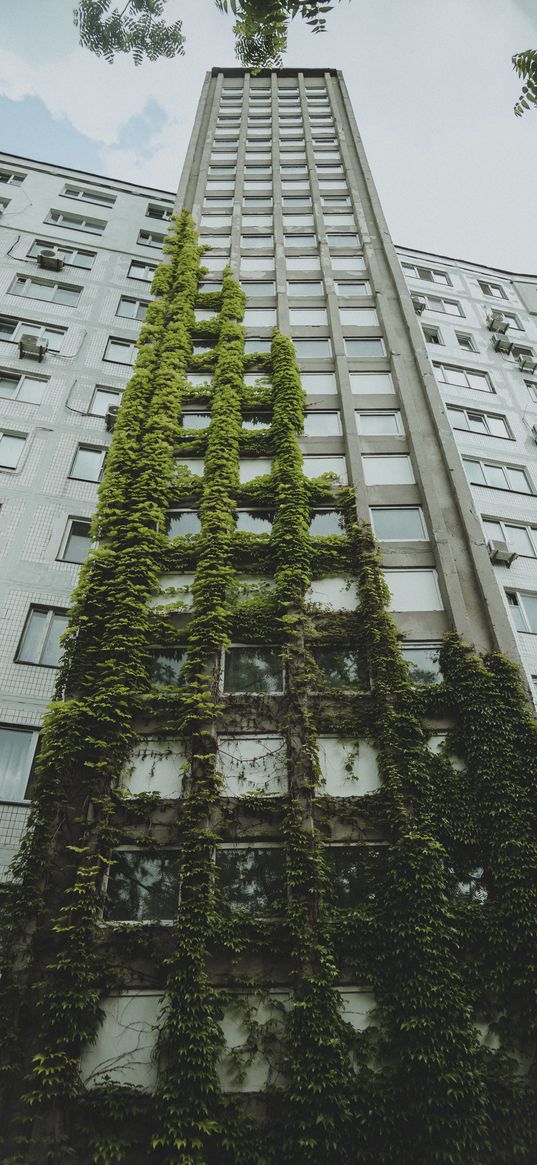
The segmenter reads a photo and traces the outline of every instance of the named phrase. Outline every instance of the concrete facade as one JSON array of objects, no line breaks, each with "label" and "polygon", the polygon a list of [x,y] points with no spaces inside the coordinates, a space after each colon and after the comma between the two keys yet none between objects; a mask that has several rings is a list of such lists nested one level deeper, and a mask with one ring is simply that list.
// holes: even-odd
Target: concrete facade
[{"label": "concrete facade", "polygon": [[[537,674],[537,557],[536,448],[532,426],[537,422],[537,376],[530,371],[537,344],[537,280],[393,246],[374,187],[343,80],[335,70],[251,74],[216,68],[205,82],[175,205],[190,208],[204,241],[210,244],[208,286],[229,262],[247,294],[246,339],[256,351],[268,344],[275,323],[295,341],[309,403],[303,446],[306,474],[334,467],[355,486],[359,515],[372,521],[381,542],[396,623],[410,644],[432,648],[452,626],[484,652],[496,646],[524,665],[528,678]],[[26,817],[26,783],[43,711],[55,688],[54,643],[78,575],[77,559],[96,502],[97,480],[110,436],[105,420],[108,405],[119,403],[134,355],[134,343],[173,202],[172,194],[1,154],[0,335],[0,430],[7,438],[0,482],[2,537],[0,628],[0,724],[2,749],[22,748],[17,780],[0,788],[0,862],[8,863]],[[48,327],[48,348],[41,361],[19,349],[20,336]],[[501,536],[520,554],[510,565],[492,565],[487,544]],[[492,346],[498,334],[529,350],[527,370],[521,371],[516,353],[503,354]],[[461,457],[480,463],[495,484],[470,485]],[[491,308],[511,313],[506,334],[488,327]],[[526,474],[527,490],[517,472],[497,484],[504,467]],[[53,251],[52,266],[40,266],[41,250]]]}]

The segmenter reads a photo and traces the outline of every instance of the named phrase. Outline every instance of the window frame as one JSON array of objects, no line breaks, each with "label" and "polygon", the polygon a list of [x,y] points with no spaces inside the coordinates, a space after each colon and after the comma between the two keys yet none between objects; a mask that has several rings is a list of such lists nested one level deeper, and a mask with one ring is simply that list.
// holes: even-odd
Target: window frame
[{"label": "window frame", "polygon": [[[78,442],[68,475],[68,480],[81,481],[96,485],[102,481],[108,447],[96,446],[90,444],[86,442]],[[80,452],[98,452],[102,454],[101,463],[98,476],[94,478],[80,477],[73,474],[77,459]]]},{"label": "window frame", "polygon": [[[59,643],[59,660],[57,664],[43,662],[42,657],[48,648],[49,640],[55,616],[65,618],[66,625],[63,633],[68,629],[69,615],[69,609],[52,606],[47,608],[44,604],[32,603],[28,609],[20,637],[17,646],[13,662],[26,666],[41,667],[56,670],[61,666],[63,651],[63,647]],[[47,615],[39,649],[39,658],[34,660],[20,658],[24,647],[24,641],[31,624],[32,616],[35,612]]]}]

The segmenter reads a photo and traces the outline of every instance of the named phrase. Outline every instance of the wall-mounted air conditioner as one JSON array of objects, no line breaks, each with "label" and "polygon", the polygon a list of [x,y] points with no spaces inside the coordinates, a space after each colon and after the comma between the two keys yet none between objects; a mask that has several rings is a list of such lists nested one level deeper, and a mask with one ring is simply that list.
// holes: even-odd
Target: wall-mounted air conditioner
[{"label": "wall-mounted air conditioner", "polygon": [[517,553],[509,549],[507,543],[502,540],[488,541],[488,550],[491,561],[495,564],[501,564],[509,567],[513,561],[517,558]]},{"label": "wall-mounted air conditioner", "polygon": [[537,368],[537,362],[532,355],[520,354],[518,356],[518,364],[521,371],[533,375]]},{"label": "wall-mounted air conditioner", "polygon": [[489,330],[503,334],[506,333],[509,326],[509,321],[504,316],[502,312],[493,310],[487,317],[487,326]]},{"label": "wall-mounted air conditioner", "polygon": [[412,296],[412,302],[417,315],[421,315],[427,306],[426,300],[422,297],[418,296]]},{"label": "wall-mounted air conditioner", "polygon": [[107,411],[105,415],[105,424],[108,431],[113,431],[119,411],[119,405],[109,405]]},{"label": "wall-mounted air conditioner", "polygon": [[22,334],[19,340],[19,354],[20,358],[36,359],[41,362],[48,348],[48,342],[39,338],[32,334]]},{"label": "wall-mounted air conditioner", "polygon": [[492,344],[495,350],[495,351],[506,354],[510,354],[513,347],[513,341],[506,336],[501,334],[494,334],[492,338]]},{"label": "wall-mounted air conditioner", "polygon": [[40,267],[48,270],[61,271],[64,266],[64,260],[58,256],[54,250],[50,249],[42,249],[37,256],[37,262]]}]

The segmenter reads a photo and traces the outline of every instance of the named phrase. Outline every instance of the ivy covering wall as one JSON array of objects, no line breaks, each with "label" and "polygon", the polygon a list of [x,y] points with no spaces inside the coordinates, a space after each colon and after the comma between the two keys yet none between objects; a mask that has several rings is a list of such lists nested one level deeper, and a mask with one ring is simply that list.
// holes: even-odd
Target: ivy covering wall
[{"label": "ivy covering wall", "polygon": [[[371,530],[357,522],[353,492],[325,478],[305,479],[300,444],[305,401],[291,341],[276,332],[270,355],[243,354],[243,293],[226,270],[219,291],[199,291],[204,251],[185,211],[175,223],[140,338],[138,360],[118,418],[92,533],[99,544],[83,567],[73,603],[57,697],[46,718],[28,829],[3,909],[1,1003],[3,1161],[8,1165],[90,1165],[276,1165],[528,1165],[537,1159],[534,1050],[537,1024],[537,733],[516,668],[498,654],[481,660],[453,634],[446,637],[441,658],[443,682],[430,688],[414,687],[401,654]],[[108,994],[144,985],[163,994],[156,1089],[152,1094],[109,1080],[87,1089],[80,1078],[80,1052],[96,1038]],[[103,886],[114,846],[176,847],[181,863],[181,903],[172,926],[102,926]],[[214,843],[252,837],[283,842],[287,888],[269,920],[230,911],[215,875]],[[218,733],[231,734],[247,730],[284,733],[289,791],[281,796],[224,797],[217,761]],[[120,780],[141,732],[184,741],[190,758],[181,797],[167,802],[155,794],[130,795]],[[326,733],[376,747],[381,781],[378,793],[329,797],[320,779],[317,736]],[[259,1046],[274,1066],[267,1088],[257,1097],[236,1092],[221,1090],[222,1009],[241,1000],[251,1048]],[[221,654],[232,642],[276,646],[286,669],[284,696],[222,696]],[[362,849],[367,892],[357,907],[336,904],[328,841],[379,842]],[[358,581],[358,609],[330,615],[307,604],[310,580],[333,574]],[[329,687],[316,662],[319,647],[354,651],[366,683],[354,691]],[[344,1018],[341,991],[366,986],[376,1003],[368,1030],[356,1031]],[[151,685],[154,648],[187,653],[180,681],[161,687]],[[262,507],[274,516],[271,535],[235,531],[236,505]],[[180,505],[198,507],[200,534],[168,538],[167,513]],[[310,514],[322,505],[342,512],[345,533],[311,538]],[[173,592],[155,606],[161,575],[193,574],[190,613]],[[241,485],[238,462],[246,456],[270,457],[272,473]],[[182,409],[192,402],[211,415],[206,429],[185,428]],[[277,990],[283,1001],[272,1024],[259,1025],[257,1008]],[[443,752],[428,747],[435,724],[452,725]],[[267,428],[243,429],[247,409],[270,413]],[[179,464],[184,457],[204,459],[202,478]],[[273,580],[270,585],[241,589],[238,576]],[[195,335],[207,337],[207,352],[193,355]],[[191,371],[207,373],[202,388],[188,381]],[[246,387],[245,372],[254,369],[261,379]],[[197,323],[196,309],[215,313]]]}]

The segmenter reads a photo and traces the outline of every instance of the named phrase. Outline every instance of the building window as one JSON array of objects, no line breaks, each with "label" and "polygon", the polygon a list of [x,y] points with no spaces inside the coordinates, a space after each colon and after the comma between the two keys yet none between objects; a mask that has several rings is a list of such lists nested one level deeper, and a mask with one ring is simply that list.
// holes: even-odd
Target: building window
[{"label": "building window", "polygon": [[247,297],[264,297],[268,298],[276,295],[276,286],[275,281],[243,281],[242,286]]},{"label": "building window", "polygon": [[148,282],[152,281],[154,274],[157,268],[157,264],[150,264],[146,263],[141,260],[132,260],[129,267],[127,274],[128,277]]},{"label": "building window", "polygon": [[183,428],[198,430],[207,428],[211,421],[211,417],[210,413],[194,412],[184,412],[182,418]]},{"label": "building window", "polygon": [[147,206],[146,213],[146,217],[149,217],[153,219],[164,221],[168,221],[172,218],[173,208],[170,206],[165,206],[150,202]]},{"label": "building window", "polygon": [[455,334],[458,345],[460,348],[466,351],[475,352],[478,350],[474,339],[470,334],[462,333],[456,331]]},{"label": "building window", "polygon": [[436,345],[443,346],[444,342],[439,328],[427,325],[423,325],[423,331],[424,337],[427,343],[431,345]]},{"label": "building window", "polygon": [[239,532],[244,532],[256,534],[271,534],[272,530],[272,519],[266,511],[250,510],[238,510],[236,517],[236,530]]},{"label": "building window", "polygon": [[275,308],[259,309],[246,308],[243,321],[245,328],[254,327],[262,327],[271,328],[275,326],[277,322],[277,314]]},{"label": "building window", "polygon": [[168,513],[167,520],[167,534],[169,538],[174,538],[178,536],[193,535],[199,534],[201,530],[201,521],[197,510],[173,510]]},{"label": "building window", "polygon": [[149,665],[149,678],[152,686],[159,688],[179,686],[186,661],[186,652],[162,647],[153,649],[150,654]]},{"label": "building window", "polygon": [[394,507],[371,507],[371,514],[372,524],[376,537],[381,541],[425,540],[428,536],[421,508],[417,506],[396,506]]},{"label": "building window", "polygon": [[342,298],[347,298],[363,296],[367,296],[371,294],[371,288],[369,283],[365,280],[361,281],[344,281],[335,283],[336,294]]},{"label": "building window", "polygon": [[310,256],[302,256],[298,257],[290,256],[286,257],[286,268],[289,273],[296,271],[302,273],[310,271],[319,276],[321,272],[320,260],[317,256]]},{"label": "building window", "polygon": [[28,257],[37,258],[43,250],[50,251],[65,264],[90,270],[96,257],[96,253],[71,247],[41,239],[36,239],[28,252]]},{"label": "building window", "polygon": [[507,312],[502,309],[501,315],[503,315],[504,319],[508,321],[509,327],[514,330],[525,331],[521,323],[519,318],[516,314],[511,312]]},{"label": "building window", "polygon": [[508,298],[507,294],[503,286],[499,284],[487,282],[488,281],[477,280],[482,293],[487,296],[504,300]]},{"label": "building window", "polygon": [[483,528],[488,541],[505,541],[510,550],[523,557],[537,557],[537,528],[529,525],[516,525],[497,519],[483,519]]},{"label": "building window", "polygon": [[314,326],[321,327],[328,327],[328,317],[326,308],[318,307],[320,308],[290,308],[289,315],[291,326],[304,327]]},{"label": "building window", "polygon": [[177,851],[162,851],[154,852],[138,849],[121,849],[113,852],[106,880],[106,893],[104,917],[107,921],[145,921],[163,919],[171,920],[176,916],[179,902],[179,882],[180,860]]},{"label": "building window", "polygon": [[336,411],[325,412],[308,410],[305,414],[304,419],[304,436],[312,438],[336,437],[342,435],[342,430],[340,413]]},{"label": "building window", "polygon": [[79,444],[69,475],[71,479],[81,480],[91,482],[99,482],[101,479],[107,450],[104,448],[93,447],[88,445]]},{"label": "building window", "polygon": [[341,512],[333,509],[317,510],[311,516],[309,528],[309,535],[315,537],[323,537],[338,536],[345,533],[345,524],[343,516]]},{"label": "building window", "polygon": [[362,459],[365,481],[368,486],[380,485],[403,484],[416,484],[410,457],[406,455],[363,455]]},{"label": "building window", "polygon": [[57,668],[59,666],[62,650],[59,637],[66,631],[68,624],[68,617],[65,611],[52,608],[34,606],[30,609],[16,655],[16,662]]},{"label": "building window", "polygon": [[121,296],[119,302],[115,315],[136,320],[144,320],[146,313],[150,302],[125,296]]},{"label": "building window", "polygon": [[528,390],[530,396],[533,402],[537,404],[537,382],[531,381],[525,381],[525,384]]},{"label": "building window", "polygon": [[109,388],[105,386],[97,385],[92,398],[89,411],[90,415],[105,417],[110,406],[119,406],[121,403],[123,390]]},{"label": "building window", "polygon": [[19,172],[8,171],[4,169],[0,169],[0,184],[7,184],[15,186],[20,186],[27,175],[23,173]]},{"label": "building window", "polygon": [[447,412],[453,428],[506,439],[514,439],[507,423],[506,418],[500,415],[488,414],[471,410],[447,406]]},{"label": "building window", "polygon": [[0,801],[17,802],[26,798],[38,737],[36,730],[5,725],[0,725]]},{"label": "building window", "polygon": [[5,432],[0,432],[0,469],[16,469],[18,465],[28,434],[20,434]]},{"label": "building window", "polygon": [[224,659],[223,689],[225,693],[248,694],[282,694],[284,690],[284,676],[282,659],[278,648],[261,646],[233,646],[226,651]]},{"label": "building window", "polygon": [[301,379],[303,388],[309,395],[337,395],[337,386],[335,374],[332,372],[325,372],[318,371],[309,373],[301,373]]},{"label": "building window", "polygon": [[401,647],[402,655],[409,667],[412,683],[418,686],[425,686],[440,683],[442,679],[439,662],[440,643],[418,643],[405,642]]},{"label": "building window", "polygon": [[326,648],[313,647],[313,658],[319,674],[319,679],[322,686],[332,689],[358,689],[364,686],[363,677],[359,665],[357,652],[345,647],[333,647]]},{"label": "building window", "polygon": [[514,626],[518,632],[535,634],[537,631],[537,594],[518,592],[506,592],[507,599]]},{"label": "building window", "polygon": [[386,372],[350,372],[349,375],[351,390],[355,395],[394,395],[395,390],[392,379],[390,374]]},{"label": "building window", "polygon": [[27,277],[18,276],[8,288],[10,294],[33,298],[67,306],[77,306],[83,288]]},{"label": "building window", "polygon": [[105,221],[81,216],[57,210],[51,209],[46,217],[45,222],[71,230],[80,231],[97,235],[101,235],[107,225]]},{"label": "building window", "polygon": [[162,249],[165,236],[159,233],[140,229],[137,240],[138,245],[146,246],[158,249]]},{"label": "building window", "polygon": [[397,411],[390,412],[385,411],[381,412],[355,412],[358,432],[365,436],[392,435],[400,435],[404,433],[401,417],[401,414]]},{"label": "building window", "polygon": [[440,297],[425,295],[425,299],[428,310],[454,316],[464,316],[464,312],[461,304],[457,301]]},{"label": "building window", "polygon": [[274,249],[274,240],[272,235],[243,235],[241,237],[241,247],[244,249],[256,249],[258,248],[266,251],[272,253]]},{"label": "building window", "polygon": [[62,547],[58,556],[59,560],[71,563],[80,564],[84,562],[88,555],[91,548],[90,535],[90,520],[73,518],[69,520],[67,531],[62,543]]},{"label": "building window", "polygon": [[410,276],[426,281],[451,286],[451,280],[446,271],[434,269],[405,262],[402,262],[402,267]]},{"label": "building window", "polygon": [[336,479],[335,485],[343,485],[347,484],[347,474],[346,461],[344,456],[305,456],[303,460],[303,471],[306,478],[311,479],[327,474],[333,474]]},{"label": "building window", "polygon": [[224,901],[233,911],[244,911],[257,916],[275,915],[283,911],[285,904],[286,883],[285,878],[285,853],[282,846],[259,844],[255,845],[240,844],[232,845],[221,844],[217,846],[215,857],[218,885]]},{"label": "building window", "polygon": [[70,185],[66,185],[61,193],[61,197],[67,197],[78,201],[91,203],[108,207],[112,207],[116,201],[116,196],[105,192],[91,190]]},{"label": "building window", "polygon": [[463,463],[469,480],[471,484],[500,489],[508,491],[529,494],[533,492],[529,481],[523,468],[500,464],[495,464],[463,457]]},{"label": "building window", "polygon": [[495,391],[488,373],[458,366],[453,366],[434,362],[433,366],[437,380],[440,382],[459,387],[476,391],[485,391],[491,393]]},{"label": "building window", "polygon": [[331,233],[327,235],[327,241],[330,249],[341,248],[356,249],[359,245],[359,238],[355,233],[342,234]]},{"label": "building window", "polygon": [[438,577],[436,570],[430,569],[385,569],[383,574],[391,594],[391,600],[389,610],[398,612],[413,611],[434,611],[443,610],[444,606],[439,588]]},{"label": "building window", "polygon": [[15,400],[25,403],[37,405],[41,403],[45,386],[49,382],[45,379],[25,374],[18,374],[0,369],[0,398]]},{"label": "building window", "polygon": [[47,345],[50,352],[58,352],[61,346],[61,342],[66,332],[66,328],[54,328],[48,325],[35,323],[4,316],[0,318],[0,340],[17,343],[21,340],[23,335],[31,335],[36,337],[38,343]]},{"label": "building window", "polygon": [[[288,281],[287,285],[287,289],[289,297],[321,297],[324,292],[324,286],[322,281],[310,280],[308,281]],[[327,317],[323,322],[327,322]]]},{"label": "building window", "polygon": [[332,354],[331,339],[317,339],[313,340],[302,338],[294,338],[293,341],[297,357],[304,359],[316,359],[329,358]]},{"label": "building window", "polygon": [[374,337],[354,338],[344,337],[345,351],[348,357],[355,358],[377,358],[385,355],[385,351],[383,339]]},{"label": "building window", "polygon": [[330,894],[333,904],[342,909],[347,909],[362,906],[378,897],[385,868],[387,847],[383,845],[366,844],[333,844],[325,846],[325,855],[330,868]]},{"label": "building window", "polygon": [[109,337],[103,358],[107,361],[131,366],[134,362],[136,354],[136,345],[134,341],[125,340],[113,337]]}]

